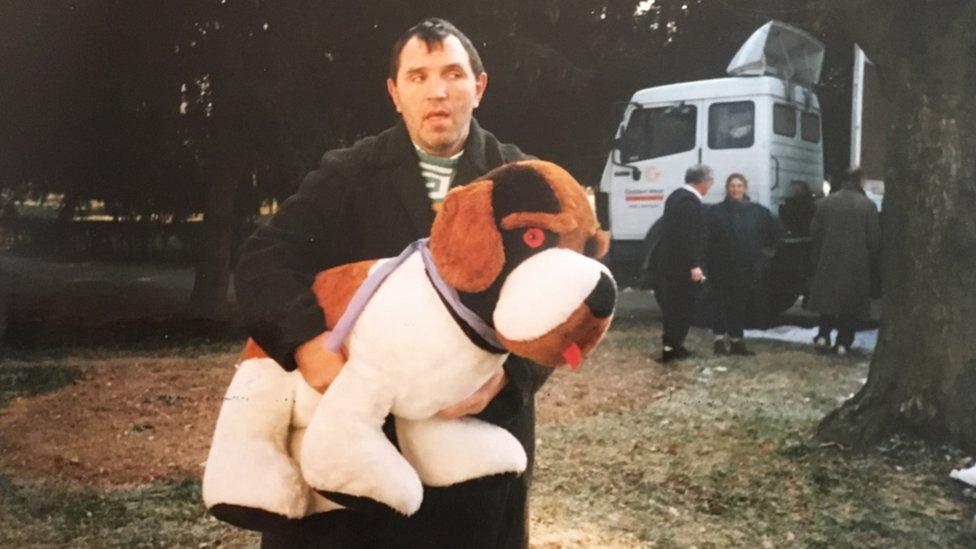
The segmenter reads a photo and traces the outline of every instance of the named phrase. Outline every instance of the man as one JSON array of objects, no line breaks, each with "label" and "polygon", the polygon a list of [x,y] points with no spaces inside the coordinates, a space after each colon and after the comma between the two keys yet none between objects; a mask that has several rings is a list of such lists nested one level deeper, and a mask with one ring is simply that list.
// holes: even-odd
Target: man
[{"label": "man", "polygon": [[[315,273],[336,265],[367,259],[397,256],[407,244],[429,234],[437,206],[450,186],[467,183],[503,163],[527,158],[517,147],[501,143],[477,124],[472,115],[486,89],[487,75],[470,40],[446,20],[428,18],[406,32],[392,49],[387,89],[402,119],[393,127],[350,148],[326,152],[318,169],[307,175],[296,194],[283,203],[278,213],[245,243],[236,273],[238,300],[252,338],[287,370],[298,369],[311,386],[323,392],[341,368],[342,358],[325,350],[326,331],[323,312],[310,289]],[[534,393],[545,380],[548,370],[512,356],[505,364],[504,373],[489,381],[471,397],[441,412],[446,419],[470,414],[508,429],[521,441],[529,456],[529,468],[523,477],[482,479],[449,488],[426,488],[423,505],[416,515],[406,518],[391,513],[343,510],[307,519],[288,531],[264,533],[263,547],[297,547],[321,545],[329,547],[527,547],[527,492],[534,446]],[[395,441],[390,420],[385,431]]]},{"label": "man", "polygon": [[816,207],[816,196],[810,190],[806,182],[801,180],[793,180],[790,185],[791,195],[780,204],[779,217],[790,237],[808,237],[810,226]]},{"label": "man", "polygon": [[713,184],[713,173],[711,168],[701,163],[688,168],[685,175],[685,185],[671,193],[665,203],[659,246],[658,258],[662,280],[657,295],[663,316],[663,349],[661,361],[665,363],[690,356],[691,352],[684,347],[684,342],[693,318],[696,286],[704,282],[703,265],[704,230],[705,226],[702,199]]},{"label": "man", "polygon": [[831,332],[835,327],[839,330],[833,349],[835,353],[842,356],[848,353],[854,338],[856,320],[868,318],[870,309],[871,269],[880,252],[880,228],[877,207],[863,192],[864,173],[858,166],[845,171],[840,190],[824,198],[818,205],[811,225],[812,257],[815,268],[811,285],[808,308],[821,314],[819,331],[814,341],[817,348],[826,349],[831,347]]}]

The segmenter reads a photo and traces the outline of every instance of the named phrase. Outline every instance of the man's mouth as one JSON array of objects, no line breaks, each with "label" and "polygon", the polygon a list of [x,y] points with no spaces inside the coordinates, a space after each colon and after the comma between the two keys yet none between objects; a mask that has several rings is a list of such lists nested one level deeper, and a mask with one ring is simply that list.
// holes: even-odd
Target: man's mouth
[{"label": "man's mouth", "polygon": [[425,116],[425,121],[437,122],[441,122],[446,120],[450,117],[448,111],[444,110],[429,111]]}]

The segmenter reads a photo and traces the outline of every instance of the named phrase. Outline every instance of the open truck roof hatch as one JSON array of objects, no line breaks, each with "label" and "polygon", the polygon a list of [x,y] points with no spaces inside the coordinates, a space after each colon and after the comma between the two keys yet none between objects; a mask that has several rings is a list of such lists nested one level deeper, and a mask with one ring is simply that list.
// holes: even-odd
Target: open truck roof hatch
[{"label": "open truck roof hatch", "polygon": [[758,29],[745,41],[731,61],[727,69],[728,74],[735,76],[753,76],[770,75],[794,82],[808,87],[818,83],[824,56],[824,45],[814,37],[799,29],[777,21],[771,21]]}]

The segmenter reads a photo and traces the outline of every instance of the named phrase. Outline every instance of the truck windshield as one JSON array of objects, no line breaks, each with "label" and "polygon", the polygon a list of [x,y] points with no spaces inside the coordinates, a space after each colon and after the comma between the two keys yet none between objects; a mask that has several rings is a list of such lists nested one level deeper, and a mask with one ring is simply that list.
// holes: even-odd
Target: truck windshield
[{"label": "truck windshield", "polygon": [[621,160],[626,163],[665,156],[691,150],[696,146],[697,107],[688,105],[654,108],[649,109],[639,108],[633,111],[620,143]]}]

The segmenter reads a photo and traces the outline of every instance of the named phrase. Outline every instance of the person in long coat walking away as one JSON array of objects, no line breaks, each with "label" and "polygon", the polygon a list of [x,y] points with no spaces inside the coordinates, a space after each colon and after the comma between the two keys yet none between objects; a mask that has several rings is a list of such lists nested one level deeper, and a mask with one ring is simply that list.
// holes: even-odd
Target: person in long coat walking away
[{"label": "person in long coat walking away", "polygon": [[752,355],[743,339],[746,311],[750,302],[758,291],[761,278],[775,249],[778,239],[778,226],[771,212],[763,206],[750,201],[747,194],[748,182],[743,174],[735,173],[728,176],[725,187],[726,198],[720,203],[707,209],[707,233],[706,258],[709,269],[708,273],[714,292],[717,307],[713,327],[715,354]]},{"label": "person in long coat walking away", "polygon": [[871,266],[876,263],[881,243],[880,227],[877,207],[864,193],[862,188],[864,181],[863,169],[855,167],[845,172],[841,190],[826,197],[819,203],[811,225],[812,253],[815,269],[811,285],[808,309],[820,313],[820,327],[814,342],[817,347],[825,349],[831,346],[831,333],[835,327],[838,331],[833,350],[839,355],[846,354],[853,343],[856,321],[868,317],[870,312]]}]

